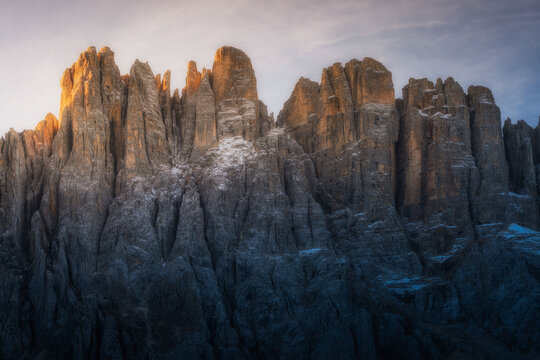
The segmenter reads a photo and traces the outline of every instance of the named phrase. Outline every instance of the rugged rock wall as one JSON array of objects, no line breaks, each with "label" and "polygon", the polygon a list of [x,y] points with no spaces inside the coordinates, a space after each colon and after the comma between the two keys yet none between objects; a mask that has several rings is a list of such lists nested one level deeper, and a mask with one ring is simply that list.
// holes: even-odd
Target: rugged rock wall
[{"label": "rugged rock wall", "polygon": [[75,358],[79,359],[154,358],[187,359],[291,358],[478,358],[538,356],[540,309],[540,233],[537,201],[540,178],[540,129],[506,122],[502,137],[500,112],[489,89],[472,85],[466,94],[455,80],[410,79],[401,99],[395,99],[391,73],[374,59],[353,60],[323,69],[320,84],[301,77],[275,123],[259,97],[251,61],[241,50],[226,46],[217,51],[212,69],[199,72],[195,63],[189,62],[185,89],[171,93],[169,71],[155,77],[148,64],[136,60],[127,76],[119,73],[112,50],[88,48],[62,78],[62,98],[59,122],[50,113],[33,131],[9,132],[0,142],[0,358]]},{"label": "rugged rock wall", "polygon": [[515,124],[512,124],[509,118],[504,123],[503,129],[506,155],[509,164],[510,182],[510,188],[526,205],[526,215],[529,219],[528,224],[538,224],[538,187],[539,183],[537,174],[539,159],[535,158],[535,154],[537,154],[540,147],[537,136],[539,129],[538,127],[534,130],[526,123],[522,119]]}]

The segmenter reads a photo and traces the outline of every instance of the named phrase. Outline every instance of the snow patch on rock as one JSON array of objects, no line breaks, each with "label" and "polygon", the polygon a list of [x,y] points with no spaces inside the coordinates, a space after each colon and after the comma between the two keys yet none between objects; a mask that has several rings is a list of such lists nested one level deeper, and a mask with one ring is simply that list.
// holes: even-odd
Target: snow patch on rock
[{"label": "snow patch on rock", "polygon": [[252,143],[243,139],[242,137],[237,136],[225,139],[216,146],[208,150],[206,155],[212,157],[213,159],[211,166],[206,170],[206,175],[216,181],[220,190],[226,190],[230,178],[229,173],[236,170],[243,168],[247,160],[254,157],[256,155],[256,151]]},{"label": "snow patch on rock", "polygon": [[525,252],[529,254],[540,256],[540,232],[528,228],[514,223],[509,225],[507,230],[502,233],[502,236],[509,241],[514,249],[519,250]]}]

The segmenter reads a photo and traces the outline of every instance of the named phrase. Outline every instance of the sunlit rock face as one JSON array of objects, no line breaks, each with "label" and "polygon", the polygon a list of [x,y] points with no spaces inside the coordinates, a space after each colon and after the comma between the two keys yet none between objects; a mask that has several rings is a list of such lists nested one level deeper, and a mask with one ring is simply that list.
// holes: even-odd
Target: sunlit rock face
[{"label": "sunlit rock face", "polygon": [[268,121],[264,115],[261,119],[259,112],[259,103],[255,75],[249,57],[240,50],[230,47],[223,47],[217,50],[212,70],[212,84],[214,88],[217,119],[217,131],[219,139],[233,136],[241,136],[247,140],[254,140],[263,135],[269,129],[263,125]]},{"label": "sunlit rock face", "polygon": [[210,74],[206,73],[197,92],[196,114],[195,125],[195,132],[194,147],[197,149],[205,149],[213,145],[217,140],[216,111],[214,94],[210,84]]},{"label": "sunlit rock face", "polygon": [[59,122],[51,113],[32,131],[8,132],[0,141],[0,355],[1,359],[124,359],[324,359],[505,358],[537,357],[540,351],[539,308],[540,239],[537,201],[540,169],[540,131],[520,122],[501,127],[500,111],[487,87],[470,86],[466,94],[455,80],[410,79],[401,99],[395,99],[391,72],[371,57],[323,68],[320,83],[301,77],[275,121],[259,98],[252,62],[243,51],[228,46],[217,50],[212,70],[199,69],[190,61],[183,90],[170,89],[171,72],[155,75],[147,63],[136,60],[127,76],[121,74],[108,47],[98,52],[91,47],[63,74]]},{"label": "sunlit rock face", "polygon": [[[285,126],[313,161],[319,178],[330,192],[324,206],[335,209],[351,205],[361,209],[366,207],[366,216],[373,218],[381,215],[374,206],[386,209],[394,206],[395,178],[396,159],[395,154],[395,145],[398,139],[399,117],[394,105],[394,94],[390,72],[385,69],[383,65],[367,57],[364,61],[352,60],[344,67],[339,63],[323,70],[320,85],[307,79],[301,78],[296,85],[293,93],[278,117],[278,125]],[[377,197],[378,201],[369,201]]]},{"label": "sunlit rock face", "polygon": [[159,98],[159,93],[153,73],[148,64],[136,60],[131,68],[128,85],[128,93],[124,137],[124,156],[123,167],[119,173],[119,189],[126,186],[128,181],[136,177],[154,174],[163,166],[170,165],[170,152],[167,140],[165,124],[163,120]]}]

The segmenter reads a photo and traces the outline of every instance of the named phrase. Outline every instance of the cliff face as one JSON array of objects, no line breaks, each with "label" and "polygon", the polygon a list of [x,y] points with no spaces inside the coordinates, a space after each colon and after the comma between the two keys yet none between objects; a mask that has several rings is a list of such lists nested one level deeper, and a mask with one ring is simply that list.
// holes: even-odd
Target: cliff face
[{"label": "cliff face", "polygon": [[353,60],[323,69],[320,84],[301,77],[275,123],[258,97],[255,74],[249,57],[237,48],[227,47],[217,50],[212,70],[199,69],[190,61],[184,90],[170,92],[170,72],[155,76],[147,64],[136,60],[128,75],[121,75],[109,48],[86,50],[63,76],[60,121],[50,114],[32,131],[8,132],[0,143],[0,358],[104,358],[231,358],[479,358],[535,356],[540,352],[540,277],[539,189],[540,183],[540,129],[507,121],[501,133],[500,112],[489,89],[471,85],[466,94],[455,80],[410,79],[401,99],[395,99],[391,73],[374,59]]}]

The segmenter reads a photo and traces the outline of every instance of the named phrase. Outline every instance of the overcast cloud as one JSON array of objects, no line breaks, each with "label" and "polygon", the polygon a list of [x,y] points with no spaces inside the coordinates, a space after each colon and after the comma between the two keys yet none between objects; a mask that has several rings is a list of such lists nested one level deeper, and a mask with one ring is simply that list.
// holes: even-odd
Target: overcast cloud
[{"label": "overcast cloud", "polygon": [[309,1],[142,1],[136,0],[108,1],[26,1],[0,0],[0,134],[12,127],[19,131],[36,125],[48,111],[58,115],[60,95],[59,81],[63,70],[74,62],[80,53],[89,46],[109,46],[115,53],[117,63],[122,73],[127,73],[136,58],[149,62],[155,74],[171,69],[173,87],[183,88],[188,60],[194,59],[200,68],[211,68],[215,50],[224,44],[239,47],[251,57],[258,81],[259,97],[277,114],[301,75],[319,81],[322,68],[337,61],[345,63],[352,58],[375,57],[392,72],[397,98],[410,77],[427,77],[432,80],[453,76],[465,89],[471,84],[491,87],[504,118],[523,119],[535,127],[540,115],[540,0],[475,0]]}]

